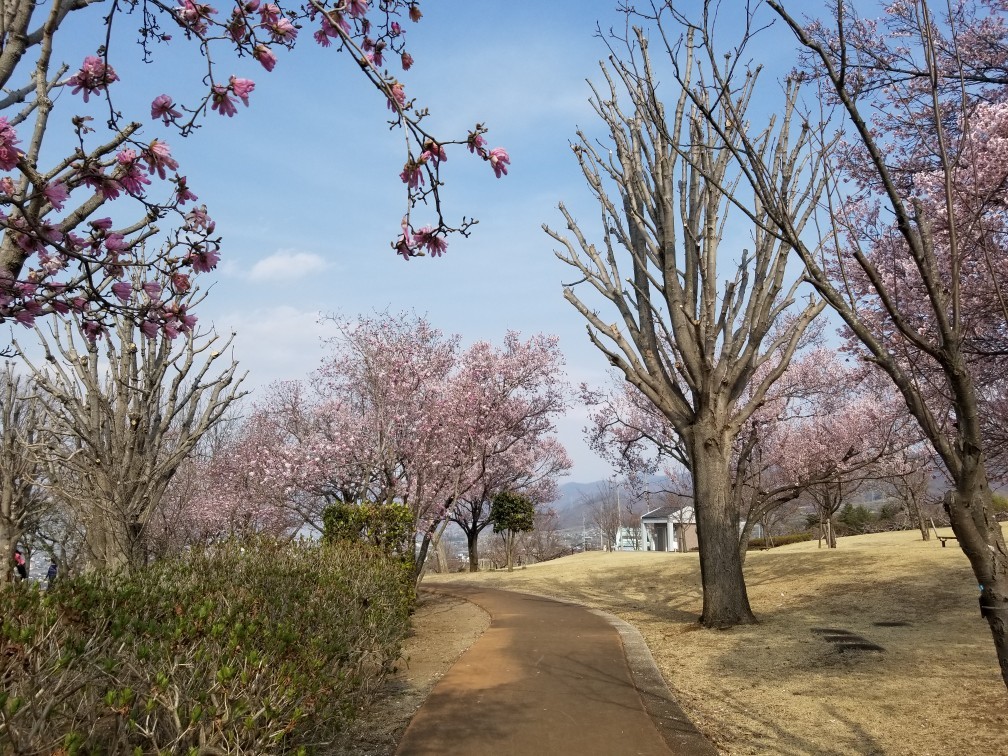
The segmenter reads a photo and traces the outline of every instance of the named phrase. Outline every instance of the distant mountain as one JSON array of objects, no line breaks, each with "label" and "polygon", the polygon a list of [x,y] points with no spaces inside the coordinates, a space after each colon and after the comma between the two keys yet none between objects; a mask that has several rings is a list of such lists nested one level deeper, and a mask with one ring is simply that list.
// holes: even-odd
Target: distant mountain
[{"label": "distant mountain", "polygon": [[[582,515],[590,519],[587,505],[608,487],[609,481],[598,480],[591,482],[567,482],[559,486],[560,498],[549,505],[557,512],[560,528],[569,528],[581,525]],[[648,490],[656,492],[661,491],[668,479],[663,476],[653,476],[648,479]],[[619,486],[619,493],[622,500],[636,501],[642,498],[627,487]],[[647,507],[645,501],[637,501],[634,508],[642,514]],[[653,503],[652,508],[658,507],[658,503]]]}]

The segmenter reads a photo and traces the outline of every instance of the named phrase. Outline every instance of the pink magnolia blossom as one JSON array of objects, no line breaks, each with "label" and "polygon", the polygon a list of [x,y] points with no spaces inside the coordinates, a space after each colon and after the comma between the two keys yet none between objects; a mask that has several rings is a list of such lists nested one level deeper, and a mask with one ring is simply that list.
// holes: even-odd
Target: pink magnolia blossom
[{"label": "pink magnolia blossom", "polygon": [[189,276],[184,273],[177,272],[171,275],[171,283],[174,291],[178,294],[186,294],[191,288],[191,281]]},{"label": "pink magnolia blossom", "polygon": [[442,161],[447,161],[447,155],[444,147],[428,139],[424,145],[424,150],[421,156],[421,161],[425,161],[429,160],[436,165]]},{"label": "pink magnolia blossom", "polygon": [[104,242],[106,249],[111,252],[117,253],[125,250],[128,246],[123,235],[116,232],[108,234],[105,239]]},{"label": "pink magnolia blossom", "polygon": [[87,56],[84,61],[79,71],[68,79],[67,83],[73,85],[72,94],[83,92],[83,98],[86,103],[91,95],[106,90],[108,85],[120,79],[113,68],[107,65],[102,58],[95,56]]},{"label": "pink magnolia blossom", "polygon": [[90,319],[88,319],[83,322],[82,327],[86,338],[92,343],[104,335],[105,329],[101,323]]},{"label": "pink magnolia blossom", "polygon": [[26,309],[21,309],[15,315],[15,320],[22,325],[26,327],[32,327],[35,323],[35,315]]},{"label": "pink magnolia blossom", "polygon": [[471,153],[483,155],[485,152],[485,140],[482,135],[477,132],[471,132],[467,139],[467,144],[468,148]]},{"label": "pink magnolia blossom", "polygon": [[176,184],[176,202],[181,205],[188,201],[195,201],[199,198],[188,188],[186,176],[177,176],[174,180]]},{"label": "pink magnolia blossom", "polygon": [[502,148],[498,147],[490,150],[489,157],[489,161],[494,171],[496,177],[499,178],[503,175],[508,175],[507,167],[510,162],[509,154]]},{"label": "pink magnolia blossom", "polygon": [[166,94],[161,94],[152,101],[151,110],[151,115],[152,119],[161,118],[166,126],[172,121],[181,117],[181,113],[174,108],[174,103],[171,97]]},{"label": "pink magnolia blossom", "polygon": [[178,169],[178,162],[172,158],[170,148],[166,143],[157,139],[153,139],[144,154],[144,158],[147,163],[149,173],[157,173],[160,179],[166,179],[166,170],[174,171]]},{"label": "pink magnolia blossom", "polygon": [[249,106],[249,94],[254,90],[255,86],[254,82],[250,80],[242,78],[238,78],[232,75],[230,78],[230,88],[238,98],[242,101],[245,106]]},{"label": "pink magnolia blossom", "polygon": [[272,72],[276,64],[277,59],[274,53],[266,45],[260,44],[253,49],[253,56],[263,67],[268,72]]},{"label": "pink magnolia blossom", "polygon": [[162,285],[156,281],[147,281],[142,284],[142,291],[152,300],[158,300],[162,291]]},{"label": "pink magnolia blossom", "polygon": [[186,222],[189,228],[193,230],[203,229],[208,233],[212,233],[215,228],[215,222],[208,216],[206,205],[201,205],[200,207],[192,209],[186,216]]},{"label": "pink magnolia blossom", "polygon": [[405,217],[402,226],[402,233],[395,243],[394,246],[397,254],[407,260],[411,257],[415,255],[414,248],[414,243]]},{"label": "pink magnolia blossom", "polygon": [[424,178],[422,170],[422,164],[409,160],[400,174],[401,180],[411,189],[417,188],[424,183]]},{"label": "pink magnolia blossom", "polygon": [[127,281],[120,281],[113,284],[111,288],[113,294],[123,303],[128,303],[132,294],[133,288],[131,283]]},{"label": "pink magnolia blossom", "polygon": [[405,92],[401,83],[397,82],[393,82],[389,89],[391,96],[388,101],[388,108],[391,110],[401,109],[405,107]]},{"label": "pink magnolia blossom", "polygon": [[43,194],[56,210],[62,210],[65,202],[69,196],[69,192],[64,183],[58,180],[47,184],[43,190]]},{"label": "pink magnolia blossom", "polygon": [[346,9],[350,16],[356,18],[366,16],[368,9],[368,0],[348,0]]},{"label": "pink magnolia blossom", "polygon": [[204,35],[208,29],[207,21],[218,12],[210,5],[199,3],[195,3],[190,0],[183,0],[175,11],[175,15],[181,25],[198,35]]},{"label": "pink magnolia blossom", "polygon": [[414,242],[415,246],[424,247],[432,257],[439,257],[447,250],[447,240],[428,225],[417,231],[414,238]]},{"label": "pink magnolia blossom", "polygon": [[134,149],[123,149],[117,155],[117,161],[121,168],[121,173],[116,177],[116,181],[130,194],[134,196],[141,196],[144,191],[143,187],[150,184],[150,180],[144,175],[138,162],[138,155]]},{"label": "pink magnolia blossom", "polygon": [[284,17],[279,17],[276,21],[268,25],[268,29],[274,41],[278,43],[288,44],[293,43],[297,36],[298,30],[288,18]]},{"label": "pink magnolia blossom", "polygon": [[148,338],[154,339],[158,335],[160,328],[158,323],[149,319],[146,319],[141,322],[140,327],[141,332]]},{"label": "pink magnolia blossom", "polygon": [[228,34],[234,43],[239,44],[248,38],[250,34],[250,30],[244,16],[241,12],[239,8],[236,8],[230,21],[227,26]]},{"label": "pink magnolia blossom", "polygon": [[259,8],[262,27],[269,27],[269,26],[277,23],[281,17],[281,10],[276,4],[268,3]]},{"label": "pink magnolia blossom", "polygon": [[208,272],[216,267],[219,261],[220,257],[219,251],[215,248],[208,249],[201,247],[190,252],[186,259],[195,271],[200,272]]},{"label": "pink magnolia blossom", "polygon": [[412,56],[407,52],[403,52],[400,57],[401,61],[401,65],[404,71],[408,71],[412,67],[414,60]]},{"label": "pink magnolia blossom", "polygon": [[217,84],[212,87],[211,94],[211,109],[217,111],[221,116],[233,117],[237,112],[234,102],[230,97],[228,87]]},{"label": "pink magnolia blossom", "polygon": [[[0,117],[0,169],[5,170],[11,170],[16,167],[17,163],[20,158],[21,153],[16,147],[19,141],[16,133],[6,117]],[[8,196],[12,193],[7,192]]]}]

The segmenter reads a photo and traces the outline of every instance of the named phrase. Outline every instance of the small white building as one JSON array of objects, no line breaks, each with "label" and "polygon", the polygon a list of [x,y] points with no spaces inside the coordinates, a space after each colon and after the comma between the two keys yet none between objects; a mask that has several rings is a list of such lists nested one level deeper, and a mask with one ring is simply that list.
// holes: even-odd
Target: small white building
[{"label": "small white building", "polygon": [[641,550],[672,552],[676,551],[685,552],[699,548],[693,508],[687,505],[674,505],[660,507],[644,514],[641,518]]}]

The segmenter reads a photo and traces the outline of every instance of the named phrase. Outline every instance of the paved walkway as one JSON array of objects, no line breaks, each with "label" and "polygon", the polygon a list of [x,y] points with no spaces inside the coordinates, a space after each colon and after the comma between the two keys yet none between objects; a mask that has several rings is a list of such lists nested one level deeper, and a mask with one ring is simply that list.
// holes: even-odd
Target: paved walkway
[{"label": "paved walkway", "polygon": [[491,626],[442,678],[412,720],[397,750],[398,755],[519,756],[576,754],[583,756],[663,755],[680,754],[715,756],[718,751],[692,727],[672,698],[637,630],[614,617],[575,605],[530,595],[461,584],[441,584],[431,589],[468,599],[491,614]]}]

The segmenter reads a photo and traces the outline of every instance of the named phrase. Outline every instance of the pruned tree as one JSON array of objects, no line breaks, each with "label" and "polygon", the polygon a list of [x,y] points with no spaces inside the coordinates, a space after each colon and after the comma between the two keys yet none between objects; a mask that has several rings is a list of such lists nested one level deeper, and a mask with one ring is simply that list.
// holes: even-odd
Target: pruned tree
[{"label": "pruned tree", "polygon": [[[738,546],[739,518],[730,475],[732,449],[741,429],[790,362],[804,332],[825,305],[815,298],[799,304],[801,277],[789,277],[792,244],[768,232],[760,209],[748,223],[750,237],[745,244],[733,238],[725,242],[726,228],[736,233],[744,217],[734,212],[737,177],[731,159],[739,138],[739,125],[726,116],[714,124],[704,119],[720,99],[729,97],[737,110],[744,112],[754,92],[755,81],[722,93],[709,90],[704,72],[697,68],[692,37],[680,48],[664,47],[685,80],[667,113],[644,31],[636,28],[602,68],[607,88],[594,90],[592,106],[609,131],[611,153],[603,153],[585,132],[573,148],[587,182],[602,211],[603,242],[597,247],[562,203],[560,209],[571,236],[543,227],[562,246],[556,256],[576,270],[578,282],[565,288],[565,298],[587,319],[590,342],[667,418],[682,441],[693,482],[703,588],[703,625],[720,628],[755,621],[748,600]],[[776,180],[786,183],[801,175],[806,163],[767,131],[758,138],[757,151],[768,160]],[[819,174],[797,189],[805,198],[816,199],[823,183]],[[736,253],[734,273],[726,277],[720,268],[730,247]],[[609,323],[596,302],[612,310],[618,319]],[[810,217],[808,213],[794,219],[799,227]]]},{"label": "pruned tree", "polygon": [[[45,350],[45,363],[35,364],[15,342],[23,361],[30,368],[34,385],[54,408],[52,430],[61,436],[61,443],[52,449],[50,489],[53,497],[80,514],[90,568],[108,570],[131,569],[146,562],[145,543],[146,528],[175,472],[201,439],[240,394],[241,380],[235,360],[218,372],[216,363],[231,343],[229,338],[222,342],[215,334],[200,335],[192,331],[177,342],[163,330],[145,338],[132,318],[127,315],[116,318],[115,331],[101,342],[88,338],[87,320],[76,316],[45,331],[36,329]],[[183,315],[199,296],[192,291],[171,304]],[[139,286],[129,294],[135,299],[147,296]],[[143,307],[143,302],[132,302],[133,311]]]},{"label": "pruned tree", "polygon": [[46,478],[47,408],[38,394],[29,390],[27,381],[15,373],[13,365],[8,361],[0,371],[0,556],[3,560],[2,581],[11,580],[10,566],[15,548],[25,534],[30,534],[49,506],[50,499],[45,489]]}]

